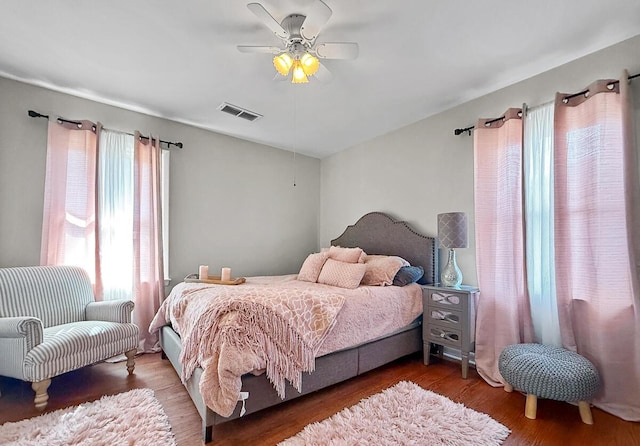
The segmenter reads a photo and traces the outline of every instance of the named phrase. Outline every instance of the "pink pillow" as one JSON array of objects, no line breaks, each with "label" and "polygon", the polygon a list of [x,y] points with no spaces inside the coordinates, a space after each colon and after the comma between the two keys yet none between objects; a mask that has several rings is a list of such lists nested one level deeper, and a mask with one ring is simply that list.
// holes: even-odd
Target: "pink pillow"
[{"label": "pink pillow", "polygon": [[352,263],[363,263],[366,256],[366,254],[362,249],[358,247],[354,248],[345,248],[337,246],[331,246],[329,249],[329,258],[339,261],[343,262]]},{"label": "pink pillow", "polygon": [[328,257],[328,252],[321,252],[319,253],[310,254],[304,261],[297,278],[298,280],[310,282],[317,282],[320,273],[324,264]]},{"label": "pink pillow", "polygon": [[348,288],[352,289],[358,287],[366,271],[366,265],[362,263],[351,263],[338,261],[330,258],[326,260],[317,281],[319,283],[330,285],[343,288]]},{"label": "pink pillow", "polygon": [[366,270],[361,283],[362,285],[377,286],[384,286],[392,284],[395,276],[402,266],[409,266],[409,262],[398,256],[367,255],[365,262]]}]

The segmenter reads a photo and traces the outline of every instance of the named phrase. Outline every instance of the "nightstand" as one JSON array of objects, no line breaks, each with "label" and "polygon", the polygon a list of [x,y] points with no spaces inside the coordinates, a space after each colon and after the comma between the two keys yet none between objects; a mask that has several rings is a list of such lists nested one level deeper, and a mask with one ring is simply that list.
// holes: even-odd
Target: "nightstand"
[{"label": "nightstand", "polygon": [[469,360],[469,352],[474,351],[475,343],[475,309],[479,291],[477,287],[463,286],[453,288],[434,285],[426,285],[421,287],[423,292],[423,344],[424,364],[429,366],[431,344],[437,344],[443,347],[450,347],[461,351],[462,361],[462,378],[467,379]]}]

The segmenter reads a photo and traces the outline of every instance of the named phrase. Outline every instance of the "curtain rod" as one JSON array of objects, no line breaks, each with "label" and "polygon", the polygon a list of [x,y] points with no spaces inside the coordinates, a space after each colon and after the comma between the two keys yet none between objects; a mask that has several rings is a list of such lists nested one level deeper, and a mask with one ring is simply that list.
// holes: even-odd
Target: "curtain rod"
[{"label": "curtain rod", "polygon": [[[459,135],[467,131],[469,136],[471,135],[471,131],[475,129],[474,125],[464,128],[459,128],[454,130],[454,135],[458,136]],[[573,94],[567,95],[563,98],[566,100],[582,95],[590,91],[587,89]],[[504,119],[504,116],[502,116],[488,121],[484,124],[490,124]],[[635,78],[640,77],[640,73],[638,73],[628,77],[628,80],[631,80]],[[619,80],[613,80],[609,85],[614,85],[619,83]]]},{"label": "curtain rod", "polygon": [[[45,118],[49,121],[49,115],[45,115],[40,113],[33,110],[28,110],[28,115],[33,118],[39,118],[37,117]],[[171,144],[181,149],[183,148],[183,142],[175,142],[160,140],[160,143],[164,143],[167,144],[167,148],[170,148]],[[58,123],[67,123],[72,124],[81,125],[82,123],[78,121],[73,121],[58,117],[57,120]],[[149,140],[149,137],[140,135],[140,139]],[[126,132],[121,132],[133,136],[133,134]]]}]

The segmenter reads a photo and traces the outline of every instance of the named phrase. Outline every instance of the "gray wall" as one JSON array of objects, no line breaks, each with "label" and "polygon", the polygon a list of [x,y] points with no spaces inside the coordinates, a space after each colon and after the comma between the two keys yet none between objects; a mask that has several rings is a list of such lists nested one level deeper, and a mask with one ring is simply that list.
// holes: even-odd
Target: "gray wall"
[{"label": "gray wall", "polygon": [[[32,108],[47,114],[75,119],[85,118],[101,121],[106,127],[126,131],[139,130],[161,135],[163,139],[183,142],[186,149],[171,151],[170,274],[175,281],[196,270],[198,264],[209,264],[212,272],[223,266],[231,266],[235,275],[283,274],[297,272],[306,255],[325,245],[366,212],[380,210],[407,221],[416,229],[427,234],[436,235],[436,214],[450,211],[466,211],[470,218],[470,247],[458,250],[458,262],[465,274],[465,283],[476,284],[473,208],[473,170],[472,137],[454,136],[453,129],[473,124],[480,117],[498,117],[509,107],[519,106],[524,102],[535,105],[551,100],[556,91],[576,92],[597,78],[618,77],[624,67],[632,73],[640,73],[640,40],[640,36],[413,124],[322,160],[301,156],[296,157],[297,187],[292,186],[294,166],[292,153],[237,139],[9,80],[0,78],[0,266],[38,264],[41,234],[46,138],[46,121],[27,117],[26,110]],[[640,119],[640,82],[639,78],[635,83],[636,120]]]},{"label": "gray wall", "polygon": [[[371,211],[383,211],[408,222],[417,230],[429,235],[437,235],[436,217],[439,212],[466,211],[469,218],[469,248],[457,250],[457,256],[466,284],[477,285],[475,257],[473,179],[473,138],[465,135],[454,136],[453,129],[473,125],[477,119],[499,117],[508,107],[520,107],[524,102],[532,106],[552,100],[556,91],[575,93],[598,78],[618,78],[625,67],[632,74],[640,72],[640,35],[619,44],[428,118],[322,160],[320,245],[325,246],[349,224],[353,223],[362,215]],[[640,134],[640,78],[634,81],[637,129]],[[441,252],[441,264],[445,260]]]},{"label": "gray wall", "polygon": [[295,273],[308,253],[316,251],[319,226],[320,174],[320,160],[298,155],[295,162],[297,185],[293,187],[293,153],[218,134],[196,128],[6,79],[0,78],[0,267],[39,264],[47,130],[46,120],[27,117],[27,109],[33,109],[43,113],[73,119],[88,119],[102,122],[105,127],[130,132],[137,129],[146,134],[152,133],[166,140],[184,142],[183,150],[172,149],[170,180],[170,274],[174,283],[190,272],[196,272],[199,264],[209,264],[212,274],[224,266],[231,267],[234,276]]}]

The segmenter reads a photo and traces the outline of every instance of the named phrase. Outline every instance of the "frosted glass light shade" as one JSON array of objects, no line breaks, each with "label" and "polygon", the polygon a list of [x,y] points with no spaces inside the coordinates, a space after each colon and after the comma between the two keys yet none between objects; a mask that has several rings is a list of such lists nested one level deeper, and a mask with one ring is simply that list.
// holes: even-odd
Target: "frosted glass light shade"
[{"label": "frosted glass light shade", "polygon": [[312,76],[318,71],[319,67],[319,63],[318,59],[309,53],[305,53],[300,59],[304,71],[307,76]]},{"label": "frosted glass light shade", "polygon": [[320,64],[318,59],[310,53],[304,53],[299,59],[297,55],[295,57],[288,53],[284,52],[274,57],[273,62],[274,66],[279,74],[286,77],[292,71],[292,83],[304,83],[308,82],[307,76],[312,76],[318,71]]},{"label": "frosted glass light shade", "polygon": [[283,53],[274,57],[273,62],[274,66],[280,75],[287,76],[294,62],[293,58],[287,53]]},{"label": "frosted glass light shade", "polygon": [[294,60],[293,64],[292,73],[292,83],[307,83],[308,81],[307,75],[304,71],[302,64],[300,60]]}]

